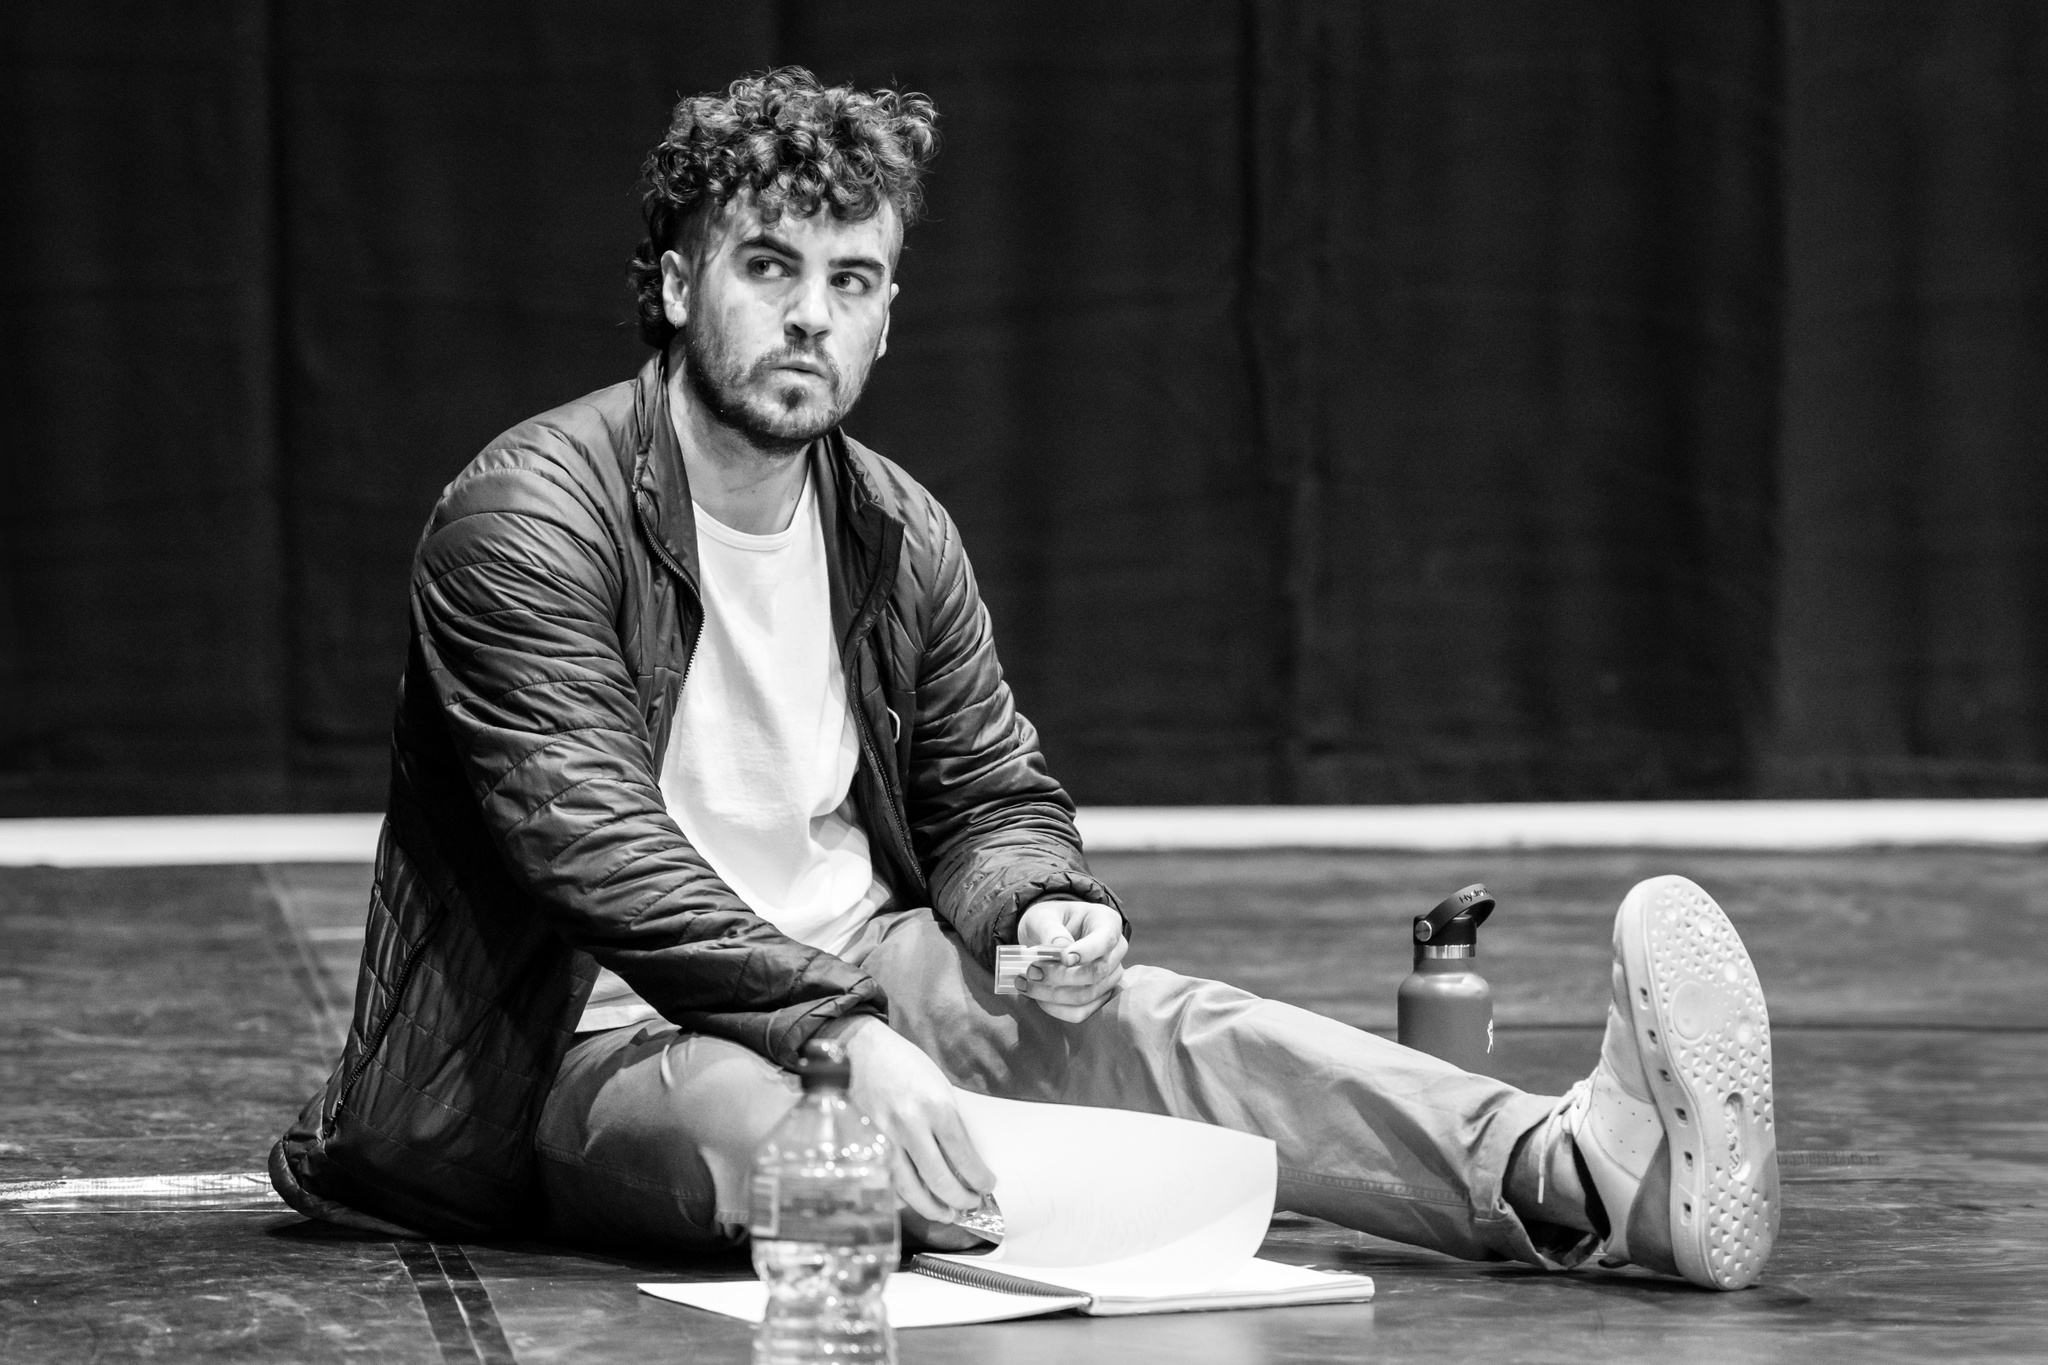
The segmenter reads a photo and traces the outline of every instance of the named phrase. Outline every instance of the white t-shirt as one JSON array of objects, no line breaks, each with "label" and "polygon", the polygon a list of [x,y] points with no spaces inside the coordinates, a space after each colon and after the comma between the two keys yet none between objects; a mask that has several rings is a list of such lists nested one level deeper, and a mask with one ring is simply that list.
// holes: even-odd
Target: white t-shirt
[{"label": "white t-shirt", "polygon": [[[697,851],[748,907],[793,940],[839,954],[889,897],[874,874],[867,837],[857,823],[849,793],[861,754],[830,615],[825,548],[815,491],[807,480],[789,527],[770,535],[742,534],[695,507],[704,620],[659,778],[666,807]],[[659,1016],[608,969],[601,973],[578,1031],[626,1026]]]}]

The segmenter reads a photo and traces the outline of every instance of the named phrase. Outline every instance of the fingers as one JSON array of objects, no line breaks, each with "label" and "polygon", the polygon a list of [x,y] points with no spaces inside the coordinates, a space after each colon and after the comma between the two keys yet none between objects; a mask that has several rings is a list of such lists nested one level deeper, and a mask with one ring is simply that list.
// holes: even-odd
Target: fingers
[{"label": "fingers", "polygon": [[1065,1004],[1040,1001],[1037,1006],[1047,1014],[1065,1023],[1078,1024],[1085,1021],[1102,1008],[1114,995],[1113,986],[1091,1001],[1079,1004]]},{"label": "fingers", "polygon": [[970,1229],[953,1224],[936,1222],[919,1214],[913,1209],[902,1210],[901,1221],[906,1249],[915,1250],[963,1251],[985,1244],[988,1240]]},{"label": "fingers", "polygon": [[855,1054],[852,1098],[889,1138],[889,1170],[899,1199],[920,1216],[946,1223],[979,1205],[982,1193],[993,1187],[995,1178],[969,1139],[943,1072],[914,1045],[882,1025],[852,1033],[850,1047]]},{"label": "fingers", "polygon": [[889,1164],[892,1183],[898,1198],[914,1212],[933,1222],[950,1223],[957,1216],[956,1212],[931,1193],[901,1144],[890,1145]]},{"label": "fingers", "polygon": [[908,1203],[927,1216],[948,1222],[978,1206],[983,1192],[994,1187],[994,1177],[973,1147],[955,1111],[947,1104],[944,1112],[918,1116],[916,1120],[899,1124],[895,1151],[903,1156],[928,1206],[904,1191]]},{"label": "fingers", "polygon": [[1129,946],[1119,932],[1097,956],[1075,965],[1034,964],[1026,973],[1020,989],[1036,998],[1046,998],[1034,986],[1057,987],[1085,987],[1098,984],[1119,973]]},{"label": "fingers", "polygon": [[1029,992],[1031,998],[1042,1003],[1054,1003],[1066,1005],[1087,1004],[1104,998],[1113,993],[1122,980],[1123,970],[1119,967],[1106,977],[1098,981],[1075,984],[1045,983]]},{"label": "fingers", "polygon": [[1019,944],[1070,946],[1070,958],[1076,954],[1083,960],[1098,956],[1123,934],[1122,916],[1112,907],[1098,903],[1053,898],[1039,901],[1029,906],[1017,922],[1016,939]]},{"label": "fingers", "polygon": [[1072,938],[1067,929],[1065,910],[1070,903],[1054,900],[1041,900],[1028,907],[1018,921],[1016,937],[1018,943],[1028,945],[1046,944],[1061,936]]},{"label": "fingers", "polygon": [[981,1196],[993,1190],[996,1182],[995,1175],[975,1147],[955,1106],[947,1105],[947,1111],[932,1125],[932,1132],[948,1165],[973,1195],[965,1208],[970,1209],[978,1205]]},{"label": "fingers", "polygon": [[1089,1018],[1113,995],[1123,976],[1123,961],[1128,950],[1121,915],[1112,907],[1093,902],[1047,899],[1032,904],[1018,920],[1017,942],[1065,949],[1061,962],[1033,964],[1019,983],[1019,990],[1053,1017],[1075,1024]]},{"label": "fingers", "polygon": [[1076,953],[1083,964],[1103,959],[1113,950],[1118,950],[1119,960],[1125,941],[1122,930],[1121,917],[1107,907],[1090,907],[1091,913],[1087,914],[1083,925],[1069,927],[1086,929],[1085,933],[1076,940],[1069,955],[1069,961]]},{"label": "fingers", "polygon": [[1114,995],[1123,977],[1123,969],[1119,966],[1107,977],[1097,982],[1081,985],[1036,984],[1025,992],[1037,1004],[1055,1017],[1074,1023],[1089,1016]]}]

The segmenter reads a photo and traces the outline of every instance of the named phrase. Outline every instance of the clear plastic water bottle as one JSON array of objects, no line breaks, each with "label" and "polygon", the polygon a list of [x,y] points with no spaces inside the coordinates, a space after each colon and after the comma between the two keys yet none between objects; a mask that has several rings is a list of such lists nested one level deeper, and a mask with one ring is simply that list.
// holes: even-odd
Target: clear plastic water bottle
[{"label": "clear plastic water bottle", "polygon": [[805,1047],[802,1098],[757,1150],[751,1189],[750,1228],[753,1264],[768,1293],[767,1313],[755,1336],[755,1365],[789,1365],[821,1361],[895,1362],[894,1342],[882,1300],[883,1286],[899,1260],[899,1228],[884,1136],[847,1097],[851,1066],[837,1043],[813,1042]]}]

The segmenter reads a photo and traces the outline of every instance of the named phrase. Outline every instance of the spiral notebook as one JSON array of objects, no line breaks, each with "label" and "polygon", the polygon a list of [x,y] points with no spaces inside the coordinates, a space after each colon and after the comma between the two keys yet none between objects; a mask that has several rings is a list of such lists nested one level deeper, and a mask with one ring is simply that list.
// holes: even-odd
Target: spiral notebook
[{"label": "spiral notebook", "polygon": [[[993,1201],[1001,1216],[1001,1242],[986,1253],[932,1253],[914,1257],[909,1270],[892,1275],[883,1293],[891,1321],[897,1329],[984,1322],[1070,1311],[1110,1316],[1366,1301],[1374,1294],[1370,1277],[1256,1259],[1272,1213],[1278,1169],[1271,1141],[1212,1126],[1126,1111],[1005,1101],[956,1091],[962,1118],[976,1147],[997,1177]],[[643,1291],[666,1300],[753,1321],[763,1316],[766,1294],[758,1280],[641,1285]]]}]

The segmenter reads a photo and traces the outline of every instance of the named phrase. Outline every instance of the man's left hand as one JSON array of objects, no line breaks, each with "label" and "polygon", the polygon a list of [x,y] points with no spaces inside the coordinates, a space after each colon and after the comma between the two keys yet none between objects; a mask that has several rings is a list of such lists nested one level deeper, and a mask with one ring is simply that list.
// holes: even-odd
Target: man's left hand
[{"label": "man's left hand", "polygon": [[1033,999],[1045,1012],[1065,1022],[1078,1023],[1092,1016],[1115,991],[1121,980],[1127,947],[1121,915],[1114,908],[1099,903],[1045,898],[1030,905],[1018,921],[1017,942],[1024,946],[1046,945],[1063,949],[1060,962],[1034,964],[1019,983],[1021,993]]}]

